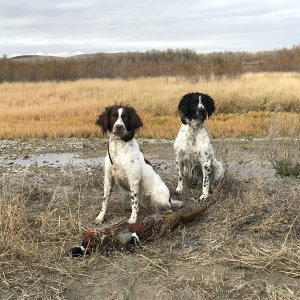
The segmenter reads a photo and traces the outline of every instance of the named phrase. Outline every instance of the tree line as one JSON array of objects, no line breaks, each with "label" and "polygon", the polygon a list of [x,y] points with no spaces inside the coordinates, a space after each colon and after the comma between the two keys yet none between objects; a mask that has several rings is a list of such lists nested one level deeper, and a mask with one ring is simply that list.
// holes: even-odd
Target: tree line
[{"label": "tree line", "polygon": [[265,51],[253,53],[247,52],[217,52],[201,54],[189,49],[177,50],[170,49],[163,51],[154,50],[142,52],[102,53],[75,56],[67,58],[40,56],[22,56],[9,58],[5,54],[0,60],[0,82],[29,81],[69,80],[99,78],[116,78],[129,79],[144,76],[154,77],[157,76],[182,76],[192,79],[196,79],[200,77],[209,78],[220,78],[224,77],[235,78],[246,72],[300,72],[300,44],[289,49],[285,48],[272,51]]}]

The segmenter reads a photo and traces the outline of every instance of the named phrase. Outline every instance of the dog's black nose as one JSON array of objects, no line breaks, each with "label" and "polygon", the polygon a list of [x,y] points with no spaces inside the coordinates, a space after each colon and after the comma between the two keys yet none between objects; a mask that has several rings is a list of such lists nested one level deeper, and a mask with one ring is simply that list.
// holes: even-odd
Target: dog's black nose
[{"label": "dog's black nose", "polygon": [[115,125],[115,129],[118,131],[123,130],[123,125]]},{"label": "dog's black nose", "polygon": [[197,111],[198,117],[203,120],[207,119],[206,118],[206,109],[204,108],[198,108]]},{"label": "dog's black nose", "polygon": [[197,108],[197,112],[200,113],[206,113],[206,108],[203,106],[198,106]]}]

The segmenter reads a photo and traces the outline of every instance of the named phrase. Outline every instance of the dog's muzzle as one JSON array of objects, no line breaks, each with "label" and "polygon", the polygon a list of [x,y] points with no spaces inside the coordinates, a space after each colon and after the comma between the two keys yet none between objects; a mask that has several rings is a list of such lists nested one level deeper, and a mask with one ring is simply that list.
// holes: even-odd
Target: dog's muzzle
[{"label": "dog's muzzle", "polygon": [[203,121],[206,119],[207,115],[206,110],[202,108],[198,109],[197,110],[197,114],[199,118]]},{"label": "dog's muzzle", "polygon": [[113,129],[113,133],[119,135],[124,134],[126,129],[125,128],[123,125],[115,125]]}]

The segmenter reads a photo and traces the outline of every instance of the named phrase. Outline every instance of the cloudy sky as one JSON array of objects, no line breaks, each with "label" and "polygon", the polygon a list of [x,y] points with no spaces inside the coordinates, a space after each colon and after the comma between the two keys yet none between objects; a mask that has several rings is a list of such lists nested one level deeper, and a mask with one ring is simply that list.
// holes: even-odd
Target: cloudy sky
[{"label": "cloudy sky", "polygon": [[188,48],[201,52],[222,51],[255,51],[276,49],[300,44],[300,0],[294,0],[157,0],[32,0],[3,0],[0,4],[0,55],[5,54],[12,56],[16,54],[45,54],[68,55],[76,53],[110,52],[121,51],[140,51],[171,48],[175,49]]}]

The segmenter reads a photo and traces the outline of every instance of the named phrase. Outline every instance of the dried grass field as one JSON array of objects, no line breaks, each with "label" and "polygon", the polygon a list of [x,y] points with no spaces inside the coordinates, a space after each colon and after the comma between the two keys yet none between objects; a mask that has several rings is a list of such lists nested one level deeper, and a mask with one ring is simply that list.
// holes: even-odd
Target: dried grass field
[{"label": "dried grass field", "polygon": [[300,111],[300,73],[258,73],[256,74],[245,74],[237,79],[209,80],[190,81],[181,77],[142,78],[131,80],[105,79],[83,80],[68,82],[12,83],[4,83],[0,85],[0,138],[34,138],[47,137],[51,138],[64,137],[93,137],[99,134],[98,130],[94,125],[96,117],[105,107],[114,103],[121,103],[133,105],[144,119],[144,127],[140,133],[140,137],[173,139],[178,131],[179,123],[177,112],[177,106],[180,99],[186,92],[199,91],[209,94],[216,101],[217,113],[208,123],[212,135],[217,138],[224,137],[261,137],[273,134],[284,136],[298,135],[300,131],[299,115]]},{"label": "dried grass field", "polygon": [[[106,141],[97,138],[89,139],[67,139],[1,140],[0,221],[0,299],[7,299],[192,299],[300,299],[300,266],[299,177],[281,177],[275,174],[276,160],[288,159],[299,163],[300,144],[299,139],[232,140],[224,139],[215,140],[213,144],[217,155],[226,167],[226,176],[223,185],[215,191],[207,203],[196,203],[201,193],[201,186],[186,189],[181,197],[174,195],[176,185],[174,156],[171,142],[165,141],[140,140],[141,148],[171,190],[173,197],[185,201],[184,211],[207,204],[208,208],[202,217],[195,222],[145,244],[134,252],[114,252],[106,258],[99,253],[87,258],[71,258],[67,256],[68,249],[81,242],[84,231],[91,226],[100,209],[103,184],[103,158],[106,152]],[[104,227],[130,215],[129,195],[117,187],[113,193],[107,214],[107,220]],[[154,211],[146,201],[141,201],[140,219],[150,214]]]},{"label": "dried grass field", "polygon": [[[237,80],[190,82],[180,78],[147,78],[132,80],[82,80],[74,82],[14,83],[0,83],[0,283],[0,299],[66,299],[71,300],[88,299],[152,299],[259,299],[282,300],[300,299],[300,162],[299,116],[300,110],[299,74],[265,74],[246,74]],[[187,211],[204,206],[208,208],[199,220],[146,243],[132,252],[115,251],[107,257],[97,253],[90,257],[72,258],[67,255],[68,249],[79,244],[86,229],[94,225],[94,219],[100,210],[103,186],[103,159],[107,150],[107,140],[102,137],[94,125],[96,117],[104,107],[115,102],[132,104],[141,115],[145,125],[138,138],[142,150],[171,190],[172,197],[186,202],[183,210]],[[176,108],[180,97],[188,91],[201,91],[210,94],[215,100],[218,112],[207,124],[211,135],[219,138],[212,140],[216,156],[225,166],[226,174],[223,184],[216,189],[206,203],[198,203],[202,186],[193,186],[185,189],[182,195],[175,195],[176,177],[172,139],[180,126]],[[103,228],[130,214],[129,195],[117,186],[112,194]],[[145,199],[141,199],[140,219],[154,212]]]}]

